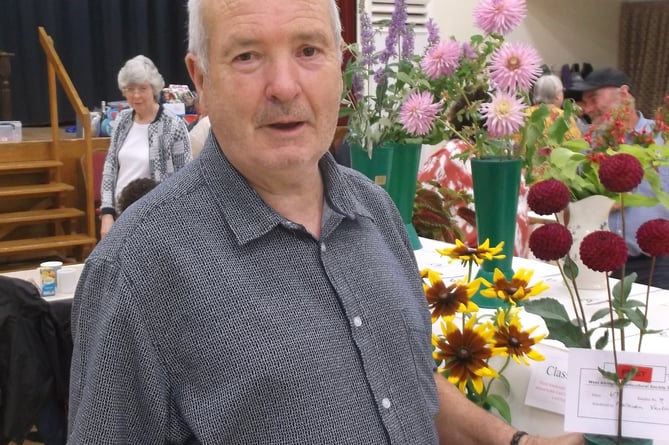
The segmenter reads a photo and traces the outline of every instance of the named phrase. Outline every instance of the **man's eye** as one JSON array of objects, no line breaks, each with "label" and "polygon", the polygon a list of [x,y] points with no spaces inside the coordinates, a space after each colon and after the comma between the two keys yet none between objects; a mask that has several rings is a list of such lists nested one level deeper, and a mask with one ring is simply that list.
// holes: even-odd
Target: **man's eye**
[{"label": "man's eye", "polygon": [[238,55],[235,59],[239,61],[247,61],[251,60],[252,56],[251,53],[245,53]]},{"label": "man's eye", "polygon": [[313,47],[305,47],[302,51],[304,56],[311,57],[315,55],[316,53],[316,49]]}]

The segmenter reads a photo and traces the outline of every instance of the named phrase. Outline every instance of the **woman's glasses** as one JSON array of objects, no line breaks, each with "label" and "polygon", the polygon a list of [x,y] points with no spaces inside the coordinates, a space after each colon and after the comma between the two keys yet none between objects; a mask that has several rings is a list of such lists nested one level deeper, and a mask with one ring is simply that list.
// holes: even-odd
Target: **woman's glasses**
[{"label": "woman's glasses", "polygon": [[151,87],[147,85],[137,85],[133,86],[129,86],[124,88],[123,89],[124,94],[128,95],[132,95],[137,94],[144,95],[151,91]]}]

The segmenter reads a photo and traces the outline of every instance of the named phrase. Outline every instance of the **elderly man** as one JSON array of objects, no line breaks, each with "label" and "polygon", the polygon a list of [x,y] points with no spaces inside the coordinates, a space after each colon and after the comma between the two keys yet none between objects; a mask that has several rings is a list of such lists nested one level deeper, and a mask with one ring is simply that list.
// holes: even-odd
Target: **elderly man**
[{"label": "elderly man", "polygon": [[[626,103],[631,105],[623,109],[628,113],[623,117],[629,143],[633,132],[653,132],[655,122],[646,118],[635,108],[631,83],[626,74],[619,70],[611,68],[592,71],[584,81],[574,84],[570,89],[582,92],[582,100],[581,104],[584,113],[592,119],[592,124],[596,126],[602,123],[612,111]],[[669,209],[660,204],[652,207],[626,207],[625,212],[625,236],[630,256],[625,268],[626,275],[635,271],[638,275],[637,282],[648,284],[652,259],[642,252],[636,240],[636,231],[646,221],[658,218],[669,219]],[[652,281],[655,286],[669,289],[669,256],[657,259]],[[612,211],[609,220],[610,230],[622,234],[622,216],[620,210]],[[663,167],[659,170],[663,191],[669,192],[669,167]],[[647,196],[655,196],[650,185],[645,179],[634,192]],[[659,145],[664,143],[659,136],[654,139]],[[620,277],[621,270],[613,275]]]},{"label": "elderly man", "polygon": [[453,385],[434,372],[431,354],[431,323],[414,257],[399,214],[386,192],[361,175],[337,164],[327,150],[335,131],[342,84],[340,26],[335,0],[190,0],[189,51],[186,62],[213,131],[199,157],[124,213],[87,261],[73,307],[74,352],[71,387],[70,443],[197,444],[438,444],[582,444],[581,434],[552,439],[532,438],[468,402]]}]

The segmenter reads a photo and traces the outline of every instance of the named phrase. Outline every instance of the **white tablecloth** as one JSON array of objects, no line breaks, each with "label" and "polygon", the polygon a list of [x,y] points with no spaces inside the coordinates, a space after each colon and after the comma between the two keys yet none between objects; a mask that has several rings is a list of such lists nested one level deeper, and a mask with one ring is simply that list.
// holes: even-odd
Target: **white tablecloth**
[{"label": "white tablecloth", "polygon": [[[31,282],[41,289],[41,280],[39,268],[11,272],[7,272],[2,274],[4,276],[19,278]],[[56,295],[43,298],[48,301],[55,301],[73,298],[73,293],[62,293],[58,287],[56,289]],[[62,266],[63,269],[72,269],[76,272],[78,280],[84,265],[80,264],[66,265]]]},{"label": "white tablecloth", "polygon": [[[504,373],[512,384],[511,392],[507,399],[511,408],[513,424],[518,428],[533,434],[548,436],[563,434],[563,415],[525,405],[525,400],[530,373],[530,367],[512,363]],[[662,333],[643,336],[642,351],[666,354],[669,349],[669,290],[651,288],[648,317],[650,329],[665,329]],[[521,268],[535,270],[531,284],[542,280],[551,288],[538,297],[552,297],[561,302],[571,314],[571,301],[557,266],[540,261],[514,257],[513,267],[515,271]],[[459,261],[449,263],[450,258],[439,255],[435,250],[449,245],[433,240],[420,238],[423,248],[414,252],[420,268],[429,267],[442,273],[445,280],[452,278],[460,279],[466,271]],[[586,290],[579,293],[585,304],[584,309],[588,318],[597,310],[607,305],[606,290]],[[645,302],[646,286],[634,284],[630,296]],[[629,344],[636,348],[639,334],[632,329],[626,329],[626,336]],[[527,325],[543,324],[541,318],[531,314],[526,314],[530,321]],[[561,344],[552,340],[543,340],[542,344],[563,348]],[[669,440],[655,440],[654,445],[669,445]],[[618,280],[611,279],[612,284]]]}]

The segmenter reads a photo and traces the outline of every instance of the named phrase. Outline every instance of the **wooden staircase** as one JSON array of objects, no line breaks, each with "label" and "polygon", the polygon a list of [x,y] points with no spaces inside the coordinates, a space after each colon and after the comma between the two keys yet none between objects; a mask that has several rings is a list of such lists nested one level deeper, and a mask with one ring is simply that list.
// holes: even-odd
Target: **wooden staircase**
[{"label": "wooden staircase", "polygon": [[[82,103],[56,52],[51,39],[41,26],[38,31],[40,43],[46,55],[52,135],[52,141],[31,141],[0,144],[0,269],[7,269],[36,266],[42,260],[58,258],[67,262],[79,262],[85,259],[97,242],[93,197],[91,152],[93,148],[108,148],[108,138],[91,138],[90,112]],[[56,80],[60,83],[84,128],[84,137],[76,139],[59,139]]]}]

